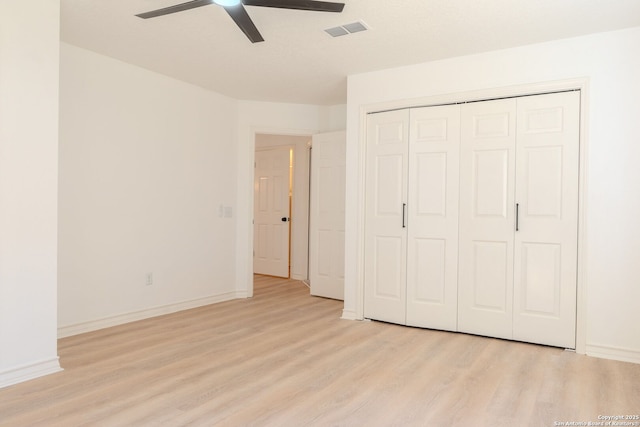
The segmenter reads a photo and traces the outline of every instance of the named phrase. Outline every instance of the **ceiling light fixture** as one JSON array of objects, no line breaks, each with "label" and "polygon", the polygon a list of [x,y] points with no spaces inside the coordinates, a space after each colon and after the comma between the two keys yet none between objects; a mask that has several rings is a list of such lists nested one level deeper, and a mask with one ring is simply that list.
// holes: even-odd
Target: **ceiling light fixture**
[{"label": "ceiling light fixture", "polygon": [[236,6],[240,4],[241,2],[241,0],[213,0],[213,2],[221,6],[226,7]]}]

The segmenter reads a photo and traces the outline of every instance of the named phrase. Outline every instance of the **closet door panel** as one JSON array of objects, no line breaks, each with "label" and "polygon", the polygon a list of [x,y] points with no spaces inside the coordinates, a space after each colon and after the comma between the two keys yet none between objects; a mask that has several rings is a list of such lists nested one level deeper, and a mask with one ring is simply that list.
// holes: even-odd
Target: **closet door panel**
[{"label": "closet door panel", "polygon": [[416,195],[416,200],[411,202],[417,203],[415,215],[420,217],[433,216],[441,218],[446,217],[447,211],[447,171],[448,157],[447,152],[439,152],[437,153],[426,153],[416,154],[414,159],[410,162],[412,166],[416,168],[414,176],[416,176],[416,181],[411,183],[415,186],[415,191],[411,192]]},{"label": "closet door panel", "polygon": [[401,282],[404,277],[404,255],[405,251],[403,247],[405,241],[401,237],[380,235],[375,238],[373,246],[372,260],[375,267],[374,278],[372,284],[373,298],[387,300],[393,302],[399,301],[403,299],[405,285]]},{"label": "closet door panel", "polygon": [[409,112],[405,110],[368,115],[367,123],[366,172],[365,225],[365,255],[364,260],[365,293],[364,316],[368,318],[403,324],[406,322],[406,230],[403,226],[406,222],[404,206],[407,202],[407,164],[409,124]]},{"label": "closet door panel", "polygon": [[[561,265],[561,246],[557,244],[529,243],[523,243],[519,245],[520,264],[519,276],[516,280],[518,286],[517,299],[522,299],[516,304],[516,310],[521,314],[525,313],[539,316],[544,315],[556,318],[560,315]],[[515,337],[521,332],[515,327]]]},{"label": "closet door panel", "polygon": [[411,109],[410,116],[408,205],[407,306],[407,325],[449,330],[457,330],[457,288],[458,210],[460,119],[460,106],[454,105]]},{"label": "closet door panel", "polygon": [[462,106],[461,121],[459,248],[458,327],[460,331],[503,338],[512,339],[513,290],[514,194],[515,167],[516,103],[515,99],[508,99],[467,104]]},{"label": "closet door panel", "polygon": [[519,206],[518,229],[515,234],[514,339],[570,348],[575,348],[575,333],[577,262],[579,134],[579,92],[560,93],[518,98],[518,114],[516,200]]},{"label": "closet door panel", "polygon": [[510,259],[509,254],[509,245],[503,241],[474,241],[472,258],[473,262],[471,274],[473,295],[472,308],[480,310],[491,311],[498,313],[505,313],[509,308],[510,303],[509,298],[510,295],[509,288],[510,283],[509,276],[511,269],[508,263]]},{"label": "closet door panel", "polygon": [[472,161],[473,175],[471,179],[473,186],[471,190],[471,197],[473,198],[472,213],[472,217],[476,219],[485,220],[495,219],[499,223],[507,218],[507,206],[510,199],[508,192],[509,188],[508,178],[510,163],[510,149],[497,149],[481,150],[483,149],[474,151]]},{"label": "closet door panel", "polygon": [[[415,281],[411,289],[411,305],[428,304],[442,305],[446,304],[446,273],[447,247],[445,239],[416,238],[413,242],[413,246],[409,252],[412,259],[407,262],[415,266],[412,277]],[[412,313],[408,318],[408,323],[414,326],[416,314]]]}]

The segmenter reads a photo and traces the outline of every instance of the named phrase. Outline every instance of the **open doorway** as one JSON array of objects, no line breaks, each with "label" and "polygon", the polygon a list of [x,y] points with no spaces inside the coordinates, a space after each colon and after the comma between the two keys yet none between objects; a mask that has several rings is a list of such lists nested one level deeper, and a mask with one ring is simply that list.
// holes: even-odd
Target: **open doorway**
[{"label": "open doorway", "polygon": [[[289,155],[289,175],[288,191],[284,194],[287,184],[282,183],[278,192],[260,194],[260,180],[254,178],[254,272],[306,281],[308,277],[309,183],[309,174],[311,135],[284,135],[255,133],[255,173],[258,169],[260,158],[272,155],[280,159],[269,162],[279,162],[281,167],[285,157]],[[268,232],[269,227],[258,221],[261,209],[267,205],[265,197],[280,198],[280,212],[273,209],[271,222],[273,230],[279,229],[280,232]],[[264,270],[265,266],[272,267],[279,264],[280,270]],[[283,273],[284,262],[288,267],[288,271]],[[283,199],[286,198],[288,206],[284,207]],[[258,196],[263,198],[262,205]],[[270,178],[266,174],[265,181]],[[287,207],[289,215],[285,215]]]}]

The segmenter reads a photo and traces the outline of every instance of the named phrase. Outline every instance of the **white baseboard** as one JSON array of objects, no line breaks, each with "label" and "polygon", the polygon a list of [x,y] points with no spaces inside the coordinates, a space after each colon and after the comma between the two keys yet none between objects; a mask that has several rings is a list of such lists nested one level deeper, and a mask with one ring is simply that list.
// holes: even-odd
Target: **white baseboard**
[{"label": "white baseboard", "polygon": [[6,387],[53,373],[62,371],[63,370],[60,366],[58,357],[55,358],[30,364],[11,369],[7,371],[0,372],[0,388]]},{"label": "white baseboard", "polygon": [[357,316],[357,315],[355,311],[343,309],[341,319],[350,320],[360,320]]},{"label": "white baseboard", "polygon": [[594,344],[586,344],[586,354],[589,356],[608,359],[640,364],[640,351],[625,348]]},{"label": "white baseboard", "polygon": [[67,325],[58,327],[58,338],[63,338],[123,324],[167,314],[231,300],[236,299],[247,298],[247,291],[241,292],[229,292],[212,296],[151,308],[134,312],[127,313],[75,324]]}]

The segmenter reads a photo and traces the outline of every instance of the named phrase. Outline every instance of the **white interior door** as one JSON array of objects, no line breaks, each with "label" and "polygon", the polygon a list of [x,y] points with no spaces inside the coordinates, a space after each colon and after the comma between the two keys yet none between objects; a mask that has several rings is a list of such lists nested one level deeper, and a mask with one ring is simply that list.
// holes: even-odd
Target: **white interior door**
[{"label": "white interior door", "polygon": [[514,339],[575,349],[575,333],[577,264],[579,133],[579,92],[561,93],[518,98],[518,120],[516,166],[516,203],[518,207],[517,231],[515,232]]},{"label": "white interior door", "polygon": [[311,184],[310,199],[310,241],[309,274],[311,294],[324,297],[343,300],[344,295],[345,193],[346,142],[346,135],[344,131],[313,135],[312,142]]},{"label": "white interior door", "polygon": [[456,331],[457,326],[458,212],[460,121],[460,105],[410,109],[410,122],[408,204],[407,293],[407,325]]},{"label": "white interior door", "polygon": [[514,222],[515,206],[514,199],[516,120],[516,99],[506,99],[465,104],[462,108],[461,121],[459,241],[459,294],[458,327],[460,331],[502,338],[513,339],[513,286]]},{"label": "white interior door", "polygon": [[406,262],[407,234],[406,223],[409,110],[401,110],[368,115],[367,122],[365,222],[364,293],[364,317],[402,324],[406,323]]},{"label": "white interior door", "polygon": [[256,150],[255,155],[254,202],[254,273],[289,278],[290,208],[291,149],[286,147]]}]

